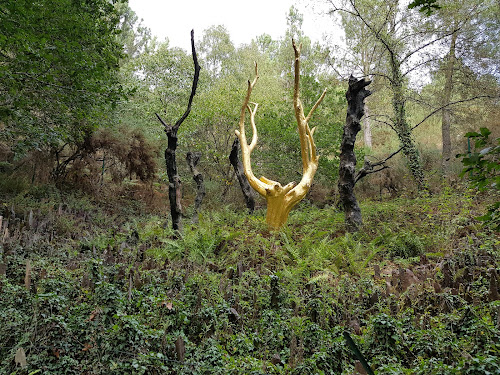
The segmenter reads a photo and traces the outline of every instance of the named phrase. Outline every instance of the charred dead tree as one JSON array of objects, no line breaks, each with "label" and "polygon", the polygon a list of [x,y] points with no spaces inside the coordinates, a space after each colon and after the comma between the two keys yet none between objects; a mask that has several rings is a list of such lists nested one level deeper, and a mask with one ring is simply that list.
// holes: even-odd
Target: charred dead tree
[{"label": "charred dead tree", "polygon": [[354,151],[354,146],[357,134],[361,129],[360,121],[364,114],[364,100],[372,93],[364,87],[372,82],[368,80],[358,80],[352,76],[349,79],[349,87],[346,93],[348,105],[347,109],[346,122],[344,129],[341,146],[338,189],[339,188],[340,201],[343,207],[345,215],[345,222],[349,231],[356,231],[362,224],[362,220],[361,211],[354,193],[354,188],[356,181],[356,157]]},{"label": "charred dead tree", "polygon": [[245,175],[243,165],[238,156],[239,143],[239,139],[237,138],[233,141],[231,152],[229,156],[229,160],[234,169],[237,178],[245,200],[246,205],[250,213],[253,213],[255,206],[255,197],[254,192],[249,183]]},{"label": "charred dead tree", "polygon": [[206,194],[203,175],[200,173],[196,167],[201,157],[201,152],[188,152],[186,156],[186,160],[191,172],[193,175],[193,180],[195,181],[197,189],[197,193],[195,198],[193,220],[192,218],[193,223],[198,223],[198,213],[200,209],[203,199]]},{"label": "charred dead tree", "polygon": [[188,103],[187,109],[182,116],[178,119],[174,125],[167,124],[156,112],[157,119],[163,124],[168,141],[167,149],[165,151],[165,159],[167,172],[169,183],[169,196],[170,208],[172,219],[172,226],[174,230],[182,230],[181,219],[182,211],[181,200],[182,196],[181,189],[181,181],[178,173],[176,159],[176,151],[178,140],[177,132],[180,126],[190,113],[193,99],[196,92],[200,70],[196,53],[194,41],[194,32],[192,29],[191,34],[191,41],[193,61],[195,70],[191,92]]}]

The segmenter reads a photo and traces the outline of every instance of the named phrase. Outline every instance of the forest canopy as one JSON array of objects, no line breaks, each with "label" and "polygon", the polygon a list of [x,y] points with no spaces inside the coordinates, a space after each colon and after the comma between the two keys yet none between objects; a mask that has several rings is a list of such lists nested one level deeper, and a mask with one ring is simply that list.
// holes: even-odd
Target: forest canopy
[{"label": "forest canopy", "polygon": [[20,157],[30,150],[57,147],[66,142],[74,143],[81,141],[84,136],[99,127],[105,126],[111,122],[113,108],[125,96],[118,76],[119,62],[123,55],[123,49],[117,36],[120,17],[113,2],[104,0],[88,1],[61,0],[55,1],[21,1],[3,1],[0,5],[0,118],[3,127],[0,139],[9,143],[15,153]]}]

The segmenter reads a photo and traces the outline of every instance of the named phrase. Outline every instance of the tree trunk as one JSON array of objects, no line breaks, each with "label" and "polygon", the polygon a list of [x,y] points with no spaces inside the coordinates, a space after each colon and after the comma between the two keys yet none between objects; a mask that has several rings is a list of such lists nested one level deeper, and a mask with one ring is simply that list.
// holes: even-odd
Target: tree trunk
[{"label": "tree trunk", "polygon": [[193,99],[196,92],[200,70],[201,69],[198,63],[194,40],[194,31],[191,29],[191,41],[193,61],[195,70],[190,97],[189,97],[187,109],[182,116],[178,119],[174,125],[167,124],[156,112],[157,119],[163,124],[168,141],[168,145],[165,151],[165,158],[167,173],[169,181],[169,196],[170,208],[172,219],[172,228],[175,230],[182,230],[181,219],[182,211],[181,200],[182,196],[181,187],[181,181],[177,171],[176,156],[176,151],[178,140],[177,133],[180,126],[190,113]]},{"label": "tree trunk", "polygon": [[[450,103],[453,86],[453,77],[455,61],[455,52],[457,36],[457,33],[454,33],[451,38],[449,54],[448,53],[445,74],[445,84],[443,94],[443,99],[442,106],[445,106]],[[446,174],[451,156],[451,137],[450,133],[451,117],[450,109],[446,107],[442,109],[442,171]]]},{"label": "tree trunk", "polygon": [[186,160],[188,164],[193,175],[193,180],[195,181],[197,188],[197,192],[195,200],[194,212],[192,221],[197,224],[198,220],[198,213],[202,203],[204,197],[206,193],[203,176],[196,167],[199,161],[201,156],[201,152],[188,152],[186,156]]},{"label": "tree trunk", "polygon": [[340,198],[345,214],[345,222],[349,231],[357,231],[362,224],[362,220],[361,211],[354,193],[354,188],[356,180],[356,157],[354,151],[354,146],[357,134],[361,129],[360,121],[364,113],[364,99],[372,93],[364,88],[372,81],[358,80],[351,76],[349,79],[349,87],[346,94],[348,104],[346,120],[342,139],[341,148],[338,185]]},{"label": "tree trunk", "polygon": [[[251,186],[262,196],[266,199],[268,210],[266,221],[271,230],[279,230],[286,222],[290,210],[303,199],[311,187],[314,176],[317,170],[319,157],[316,151],[316,147],[313,136],[315,128],[310,129],[309,124],[312,115],[326,95],[325,89],[306,117],[300,98],[300,53],[301,45],[297,46],[294,40],[292,40],[295,55],[294,74],[294,92],[293,103],[300,141],[303,172],[301,180],[298,184],[292,182],[284,186],[277,182],[264,177],[256,178],[251,167],[251,154],[257,143],[257,129],[255,123],[255,115],[258,107],[258,103],[252,103],[253,109],[249,101],[253,89],[258,79],[257,65],[255,65],[255,77],[253,81],[248,81],[247,94],[241,109],[239,127],[235,132],[240,141],[242,150],[242,162],[245,174]],[[245,131],[245,115],[247,110],[250,114],[250,121],[252,128],[252,142],[248,144]]]},{"label": "tree trunk", "polygon": [[266,197],[267,207],[266,218],[266,222],[271,229],[277,230],[283,226],[286,222],[289,214],[291,210],[295,204],[290,204],[290,200],[286,195],[276,194],[277,195],[271,194]]},{"label": "tree trunk", "polygon": [[371,120],[369,117],[369,109],[365,104],[365,115],[366,113],[364,120],[364,131],[363,133],[364,137],[364,141],[365,147],[372,148],[372,139],[371,124]]},{"label": "tree trunk", "polygon": [[177,133],[177,129],[171,127],[170,131],[166,131],[168,142],[168,146],[165,152],[165,157],[167,174],[169,181],[169,195],[170,209],[172,220],[172,228],[175,230],[182,230],[182,225],[181,221],[182,211],[181,201],[182,195],[180,178],[178,174],[176,161]]},{"label": "tree trunk", "polygon": [[229,156],[229,160],[234,169],[237,178],[245,200],[246,206],[249,210],[251,214],[255,210],[255,198],[253,190],[250,185],[244,173],[243,165],[239,158],[238,159],[239,139],[237,138],[233,141],[231,152]]},{"label": "tree trunk", "polygon": [[406,117],[406,102],[404,97],[403,80],[400,67],[400,63],[396,56],[393,54],[391,58],[391,65],[392,73],[391,86],[393,93],[392,101],[394,114],[394,127],[400,141],[403,154],[404,154],[407,160],[408,167],[413,177],[417,184],[419,191],[426,191],[428,188],[425,181],[421,159],[419,153],[412,135],[412,132]]}]

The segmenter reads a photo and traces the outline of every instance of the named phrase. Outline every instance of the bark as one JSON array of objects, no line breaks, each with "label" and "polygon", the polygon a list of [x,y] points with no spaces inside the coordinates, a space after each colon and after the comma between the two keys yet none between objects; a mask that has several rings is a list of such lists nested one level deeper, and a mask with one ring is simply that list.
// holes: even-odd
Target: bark
[{"label": "bark", "polygon": [[180,362],[184,362],[186,348],[185,350],[185,344],[183,339],[180,335],[176,340],[175,344],[175,348],[177,356],[178,361]]},{"label": "bark", "polygon": [[173,128],[169,128],[170,132],[166,130],[168,141],[168,146],[165,152],[165,159],[168,179],[169,181],[169,198],[172,221],[172,226],[174,230],[182,230],[181,220],[182,210],[181,200],[182,196],[181,185],[181,180],[178,174],[176,159],[177,135],[177,130],[173,131]]},{"label": "bark", "polygon": [[255,206],[255,197],[254,192],[249,183],[245,175],[242,162],[239,159],[238,155],[239,143],[239,139],[237,138],[233,141],[231,152],[229,156],[229,160],[234,169],[237,178],[245,200],[246,206],[249,210],[250,213],[253,213]]},{"label": "bark", "polygon": [[203,176],[196,167],[199,161],[201,156],[201,152],[188,152],[186,156],[186,160],[193,175],[193,180],[195,181],[197,188],[197,192],[195,200],[194,212],[193,217],[193,222],[198,223],[198,213],[202,203],[204,197],[206,193]]},{"label": "bark", "polygon": [[358,80],[351,76],[349,79],[349,87],[346,94],[348,104],[346,120],[342,139],[341,148],[338,185],[340,198],[345,214],[345,222],[349,231],[357,231],[362,224],[362,220],[361,211],[354,193],[354,188],[356,181],[356,157],[354,151],[354,146],[357,134],[361,129],[360,121],[364,113],[364,99],[372,93],[365,88],[372,81]]},{"label": "bark", "polygon": [[451,40],[449,53],[447,57],[447,61],[445,73],[445,84],[443,92],[442,113],[442,168],[443,172],[447,171],[451,154],[451,137],[450,133],[451,121],[451,113],[450,109],[447,105],[450,103],[453,86],[453,76],[455,61],[455,52],[457,36],[457,33],[453,33]]},{"label": "bark", "polygon": [[391,60],[391,67],[392,73],[391,86],[393,93],[392,101],[394,114],[394,128],[400,141],[402,153],[405,155],[409,169],[413,177],[417,184],[420,191],[427,191],[428,189],[425,181],[421,159],[419,153],[412,135],[412,130],[408,123],[406,115],[406,101],[404,96],[403,79],[400,66],[400,62],[396,56],[392,53]]},{"label": "bark", "polygon": [[369,110],[367,106],[365,106],[365,110],[364,129],[363,136],[364,134],[364,141],[365,147],[372,148],[372,138],[371,125],[371,121],[369,117]]},{"label": "bark", "polygon": [[190,113],[193,99],[196,92],[199,77],[200,67],[198,63],[194,41],[194,32],[192,29],[191,34],[191,41],[193,61],[195,70],[192,87],[187,109],[174,125],[167,124],[156,112],[157,119],[163,124],[168,141],[167,149],[165,151],[165,159],[168,179],[169,181],[169,198],[172,221],[172,228],[175,230],[182,230],[181,216],[182,212],[181,200],[182,196],[181,187],[181,181],[178,173],[176,159],[176,152],[178,140],[177,133],[180,126]]}]

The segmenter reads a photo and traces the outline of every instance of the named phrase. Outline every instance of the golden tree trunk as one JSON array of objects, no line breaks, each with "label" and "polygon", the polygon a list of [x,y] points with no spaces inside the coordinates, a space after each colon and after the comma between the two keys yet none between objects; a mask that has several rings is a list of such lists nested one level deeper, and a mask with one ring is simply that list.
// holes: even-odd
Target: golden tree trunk
[{"label": "golden tree trunk", "polygon": [[[277,230],[285,224],[292,208],[305,197],[311,186],[318,164],[318,157],[313,137],[315,128],[310,129],[308,123],[313,113],[325,96],[325,90],[306,117],[300,99],[299,81],[300,75],[300,47],[292,41],[295,53],[294,111],[297,122],[300,142],[303,170],[303,175],[299,184],[292,182],[283,187],[279,182],[270,180],[264,177],[257,179],[253,173],[251,166],[251,154],[257,143],[258,136],[255,121],[255,115],[258,107],[257,103],[250,103],[251,92],[258,79],[257,64],[255,68],[255,77],[252,82],[248,81],[248,90],[241,110],[239,128],[235,132],[241,142],[243,168],[246,176],[251,186],[267,200],[267,223],[271,230]],[[247,143],[244,124],[246,111],[249,112],[253,135],[251,143]],[[249,104],[254,104],[253,111]]]}]

